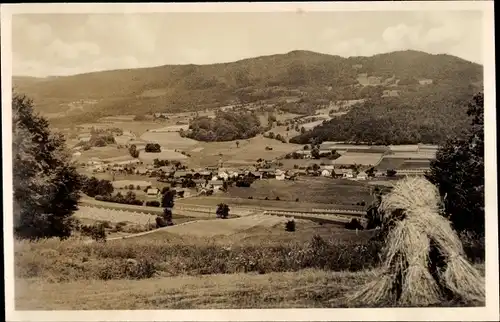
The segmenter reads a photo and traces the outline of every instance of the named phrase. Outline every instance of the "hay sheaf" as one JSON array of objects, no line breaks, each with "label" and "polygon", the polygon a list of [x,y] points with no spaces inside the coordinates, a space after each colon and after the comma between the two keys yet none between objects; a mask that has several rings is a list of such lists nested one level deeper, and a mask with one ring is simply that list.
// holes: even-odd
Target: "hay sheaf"
[{"label": "hay sheaf", "polygon": [[[383,215],[382,222],[388,231],[385,241],[386,245],[383,251],[383,259],[380,276],[352,294],[347,297],[351,303],[364,303],[368,305],[374,305],[388,303],[406,306],[427,306],[437,304],[450,295],[455,299],[462,301],[484,301],[485,293],[485,282],[483,277],[466,259],[463,247],[449,220],[441,215],[442,205],[438,190],[433,184],[423,178],[404,178],[394,185],[394,189],[382,199],[379,209]],[[438,255],[431,256],[432,250],[436,250]]]}]

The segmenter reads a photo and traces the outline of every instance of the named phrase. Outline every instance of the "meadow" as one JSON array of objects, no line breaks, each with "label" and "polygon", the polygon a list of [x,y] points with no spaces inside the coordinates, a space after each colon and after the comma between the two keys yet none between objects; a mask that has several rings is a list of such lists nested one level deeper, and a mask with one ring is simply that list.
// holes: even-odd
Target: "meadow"
[{"label": "meadow", "polygon": [[352,181],[320,177],[304,178],[299,177],[297,180],[293,181],[286,180],[282,181],[278,180],[257,180],[249,187],[238,187],[234,186],[229,188],[227,196],[237,198],[247,198],[276,200],[276,198],[284,202],[295,202],[298,198],[301,203],[310,203],[344,205],[350,205],[362,202],[368,203],[371,202],[370,187],[363,183]]},{"label": "meadow", "polygon": [[[37,242],[15,242],[16,309],[165,309],[238,308],[347,307],[345,296],[353,289],[376,277],[379,251],[382,244],[371,239],[376,231],[349,231],[335,225],[319,224],[304,220],[296,220],[296,232],[287,232],[284,228],[284,219],[270,218],[249,222],[247,218],[201,221],[160,229],[136,238],[112,240],[102,243],[85,243],[75,238],[63,241],[53,239]],[[484,270],[484,264],[475,264],[478,268]],[[457,305],[457,303],[443,303],[443,305]],[[365,307],[364,303],[356,304]]]}]

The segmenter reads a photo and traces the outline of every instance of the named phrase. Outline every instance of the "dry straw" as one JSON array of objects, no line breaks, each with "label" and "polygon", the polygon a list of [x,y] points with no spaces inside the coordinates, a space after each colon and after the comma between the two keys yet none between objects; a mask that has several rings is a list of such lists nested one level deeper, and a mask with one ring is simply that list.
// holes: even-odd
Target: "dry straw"
[{"label": "dry straw", "polygon": [[[466,260],[462,244],[448,219],[440,215],[442,208],[441,200],[437,188],[424,178],[417,177],[413,178],[408,177],[396,183],[393,190],[383,198],[379,208],[383,218],[383,225],[389,229],[383,250],[384,260],[381,268],[382,274],[376,279],[367,284],[353,294],[348,296],[349,301],[354,304],[373,305],[387,303],[396,304],[404,306],[427,306],[437,304],[444,299],[444,291],[451,293],[454,299],[464,301],[484,301],[485,291],[484,277]],[[431,272],[432,261],[438,258],[430,258],[431,250],[431,245],[435,245],[440,256],[445,264]]]}]

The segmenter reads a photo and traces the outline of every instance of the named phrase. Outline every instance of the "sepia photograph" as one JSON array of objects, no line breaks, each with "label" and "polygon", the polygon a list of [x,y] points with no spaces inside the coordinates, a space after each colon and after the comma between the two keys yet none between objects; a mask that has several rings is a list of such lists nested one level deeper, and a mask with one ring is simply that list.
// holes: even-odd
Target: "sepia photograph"
[{"label": "sepia photograph", "polygon": [[1,5],[4,264],[7,321],[136,321],[152,320],[230,321],[437,320],[498,320],[499,316],[494,32],[493,1],[359,2],[320,3],[23,4]]}]

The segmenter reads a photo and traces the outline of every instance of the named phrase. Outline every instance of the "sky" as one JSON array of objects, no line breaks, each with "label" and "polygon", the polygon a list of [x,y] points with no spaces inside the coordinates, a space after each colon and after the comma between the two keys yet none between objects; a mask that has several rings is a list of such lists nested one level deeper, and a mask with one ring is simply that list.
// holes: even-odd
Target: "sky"
[{"label": "sky", "polygon": [[482,63],[482,11],[432,11],[338,12],[298,12],[230,13],[218,12],[115,14],[33,14],[13,15],[12,22],[13,75],[42,77],[68,75],[105,70],[147,67],[171,64],[205,64],[227,62],[258,56],[285,53],[295,50],[307,50],[346,57],[353,56],[366,56],[399,50],[413,49],[435,54],[447,53],[473,62]]}]

